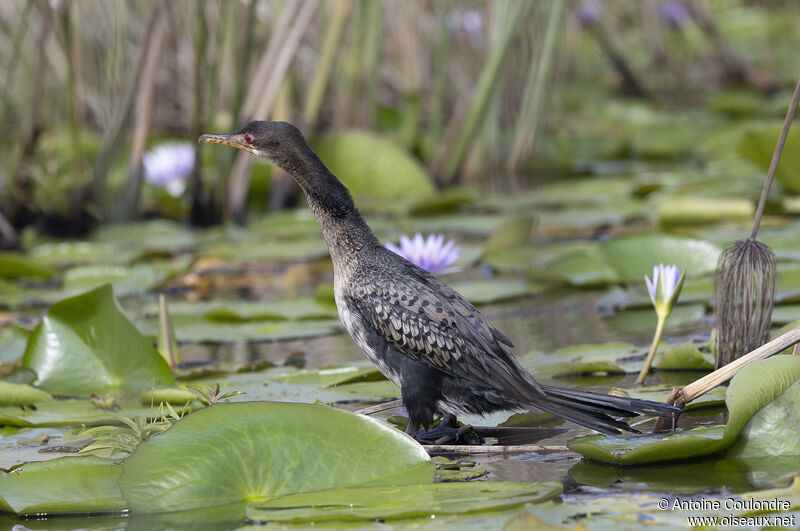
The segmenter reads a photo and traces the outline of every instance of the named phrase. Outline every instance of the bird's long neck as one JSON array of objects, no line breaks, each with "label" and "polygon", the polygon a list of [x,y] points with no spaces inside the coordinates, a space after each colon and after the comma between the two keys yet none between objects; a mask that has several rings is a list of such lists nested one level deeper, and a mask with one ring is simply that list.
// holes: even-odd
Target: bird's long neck
[{"label": "bird's long neck", "polygon": [[294,178],[305,194],[309,205],[322,232],[327,244],[335,266],[351,259],[362,249],[379,242],[356,208],[349,191],[325,166],[309,146],[303,146],[302,153],[283,161],[278,161],[280,166]]}]

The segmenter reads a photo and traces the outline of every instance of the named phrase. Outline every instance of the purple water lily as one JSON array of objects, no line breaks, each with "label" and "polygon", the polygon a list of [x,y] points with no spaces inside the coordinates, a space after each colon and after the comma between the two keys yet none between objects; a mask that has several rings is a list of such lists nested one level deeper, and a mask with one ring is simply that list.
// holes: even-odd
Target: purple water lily
[{"label": "purple water lily", "polygon": [[452,240],[445,242],[445,234],[430,234],[425,240],[420,233],[416,233],[412,240],[405,235],[400,235],[400,247],[388,242],[385,246],[390,250],[434,274],[447,273],[455,271],[459,268],[449,267],[458,257],[461,248]]},{"label": "purple water lily", "polygon": [[642,368],[636,380],[637,385],[644,383],[646,377],[649,372],[663,332],[666,320],[679,296],[685,276],[676,265],[665,266],[661,264],[653,267],[653,276],[652,281],[648,276],[644,275],[648,291],[655,309],[658,321],[651,346]]},{"label": "purple water lily", "polygon": [[[662,264],[653,268],[653,275],[652,282],[647,275],[644,276],[651,299],[654,305],[657,306],[659,302],[667,303],[672,300],[681,277],[681,273],[677,265],[669,265],[665,266]],[[661,277],[661,283],[659,283],[659,277]]]},{"label": "purple water lily", "polygon": [[660,14],[662,18],[671,29],[676,30],[681,29],[687,22],[691,15],[686,5],[681,0],[663,0],[659,6]]},{"label": "purple water lily", "polygon": [[169,143],[161,145],[143,155],[143,162],[146,181],[156,187],[164,188],[172,197],[177,197],[183,194],[186,186],[186,180],[190,175],[194,167],[195,153],[195,148],[193,144],[187,143]]},{"label": "purple water lily", "polygon": [[596,24],[600,19],[603,12],[603,4],[598,0],[586,0],[577,7],[576,12],[579,19],[583,24],[587,25]]}]

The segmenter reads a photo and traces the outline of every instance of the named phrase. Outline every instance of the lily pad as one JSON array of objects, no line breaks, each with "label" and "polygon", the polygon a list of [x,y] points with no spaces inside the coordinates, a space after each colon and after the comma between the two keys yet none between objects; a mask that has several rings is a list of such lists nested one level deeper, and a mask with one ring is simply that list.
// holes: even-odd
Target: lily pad
[{"label": "lily pad", "polygon": [[467,282],[452,283],[453,288],[474,304],[482,304],[542,293],[547,288],[541,284],[521,278],[507,277],[496,277],[496,278],[472,280]]},{"label": "lily pad", "polygon": [[36,386],[57,395],[88,396],[92,394],[115,393],[134,396],[151,387],[174,386],[175,382],[169,367],[150,342],[145,339],[117,308],[110,285],[107,285],[84,294],[54,304],[32,334],[23,359],[23,366],[37,372]]},{"label": "lily pad", "polygon": [[676,265],[690,277],[696,277],[714,272],[721,249],[708,241],[663,234],[644,234],[624,236],[608,241],[601,246],[607,260],[617,271],[624,282],[642,283],[645,274],[651,275],[653,266],[661,263]]},{"label": "lily pad", "polygon": [[319,522],[343,520],[389,520],[430,515],[465,514],[506,508],[529,503],[538,503],[559,495],[562,489],[560,482],[537,483],[487,482],[467,482],[412,485],[385,487],[370,487],[340,488],[285,496],[248,506],[246,512],[248,518],[257,522],[283,521],[288,522]]},{"label": "lily pad", "polygon": [[434,466],[421,446],[405,435],[381,422],[340,410],[319,406],[273,402],[246,402],[214,405],[196,412],[175,423],[168,431],[141,444],[125,462],[120,487],[133,513],[153,513],[179,511],[233,503],[262,502],[271,497],[336,487],[404,485],[433,482]]},{"label": "lily pad", "polygon": [[525,217],[513,218],[506,221],[493,231],[487,242],[484,255],[488,256],[507,249],[525,245],[530,239],[534,221],[532,217]]},{"label": "lily pad", "polygon": [[800,381],[792,385],[782,394],[759,411],[752,417],[736,442],[726,454],[731,457],[742,458],[777,456],[800,456],[800,439],[797,435],[797,427],[800,423]]},{"label": "lily pad", "polygon": [[[690,430],[654,435],[625,438],[613,436],[595,435],[574,439],[567,444],[569,448],[587,457],[600,461],[622,465],[628,465],[693,458],[718,453],[732,446],[752,417],[758,412],[789,389],[800,377],[800,357],[780,355],[768,359],[752,363],[742,369],[733,379],[727,392],[726,401],[730,413],[727,426],[702,426]],[[792,433],[792,437],[796,440],[796,433]]]},{"label": "lily pad", "polygon": [[[741,156],[752,161],[765,173],[769,167],[774,149],[782,127],[776,124],[756,127],[746,134],[739,145],[739,152]],[[775,177],[787,189],[795,193],[800,192],[800,132],[794,128],[789,131],[779,165],[776,170]]]},{"label": "lily pad", "polygon": [[351,191],[355,197],[364,196],[391,197],[430,197],[435,192],[432,183],[424,168],[402,148],[392,141],[364,131],[348,131],[334,133],[321,137],[314,145],[316,151],[322,161]]},{"label": "lily pad", "polygon": [[41,277],[48,278],[53,276],[56,273],[50,268],[40,265],[37,261],[17,253],[0,251],[0,278],[7,278],[12,279],[26,277]]},{"label": "lily pad", "polygon": [[697,225],[724,222],[746,221],[752,219],[755,207],[752,201],[744,199],[723,198],[690,197],[682,196],[680,197],[666,197],[661,199],[658,205],[658,218],[661,224],[667,226],[690,225]]},{"label": "lily pad", "polygon": [[668,348],[661,358],[657,365],[658,370],[702,370],[714,368],[714,362],[712,356],[703,354],[694,343],[679,343]]},{"label": "lily pad", "polygon": [[92,456],[84,457],[65,457],[43,462],[28,463],[9,472],[0,472],[0,510],[21,514],[94,512],[99,511],[117,511],[126,509],[127,505],[121,495],[117,484],[122,468],[119,464]]},{"label": "lily pad", "polygon": [[29,330],[16,324],[12,323],[0,332],[0,362],[15,362],[21,359],[23,355],[31,333]]},{"label": "lily pad", "polygon": [[53,397],[48,393],[30,386],[29,385],[17,384],[0,381],[0,406],[23,406],[53,400]]}]

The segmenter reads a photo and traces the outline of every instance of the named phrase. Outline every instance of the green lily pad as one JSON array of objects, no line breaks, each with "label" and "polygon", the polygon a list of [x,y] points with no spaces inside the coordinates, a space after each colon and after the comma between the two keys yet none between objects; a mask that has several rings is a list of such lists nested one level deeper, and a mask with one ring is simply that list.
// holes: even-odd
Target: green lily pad
[{"label": "green lily pad", "polygon": [[482,304],[539,294],[547,289],[541,284],[521,278],[507,277],[496,277],[487,279],[479,279],[462,282],[453,283],[452,287],[473,304]]},{"label": "green lily pad", "polygon": [[752,417],[734,445],[728,450],[727,455],[731,457],[742,458],[777,456],[800,456],[800,440],[797,436],[797,427],[800,423],[800,382],[796,382],[774,400],[765,406]]},{"label": "green lily pad", "polygon": [[51,269],[41,265],[35,260],[19,254],[11,252],[0,251],[0,278],[7,278],[11,279],[25,277],[42,277],[47,278],[51,277],[56,273]]},{"label": "green lily pad", "polygon": [[527,216],[525,217],[513,218],[506,221],[493,231],[486,244],[484,255],[489,256],[495,253],[508,249],[526,245],[530,239],[534,221],[532,217]]},{"label": "green lily pad", "polygon": [[435,192],[432,183],[424,168],[402,148],[393,142],[369,132],[359,131],[349,131],[330,134],[319,138],[314,147],[321,160],[351,191],[355,197],[364,196],[391,197],[430,197]]},{"label": "green lily pad", "polygon": [[129,263],[140,254],[134,250],[128,249],[112,243],[103,243],[84,241],[62,241],[43,243],[29,250],[28,256],[40,262],[53,265],[103,263],[120,264]]},{"label": "green lily pad", "polygon": [[537,483],[487,482],[469,482],[465,483],[447,483],[363,488],[343,488],[289,495],[248,506],[246,512],[248,518],[257,522],[313,522],[365,520],[386,520],[433,515],[464,514],[501,509],[529,503],[538,503],[559,495],[562,491],[560,482]]},{"label": "green lily pad", "polygon": [[23,355],[31,333],[29,330],[16,324],[12,323],[0,332],[0,362],[15,362],[21,359]]},{"label": "green lily pad", "polygon": [[686,343],[674,344],[667,349],[656,366],[660,370],[702,370],[714,368],[714,361],[711,355],[704,355],[694,343]]},{"label": "green lily pad", "polygon": [[122,424],[117,416],[121,414],[130,417],[146,417],[156,413],[148,407],[142,407],[137,400],[132,407],[128,402],[120,403],[120,410],[111,410],[101,409],[88,400],[69,399],[43,402],[37,403],[35,408],[22,408],[15,406],[0,407],[0,426],[29,427],[80,426],[94,426],[106,424]]},{"label": "green lily pad", "polygon": [[[732,446],[753,416],[789,389],[800,377],[800,357],[780,355],[768,359],[752,363],[743,368],[733,379],[726,394],[726,402],[730,413],[727,426],[702,426],[690,430],[653,435],[625,438],[613,436],[595,435],[574,439],[567,444],[570,449],[595,460],[623,465],[628,465],[693,458],[718,453]],[[796,440],[796,432],[791,435]]]},{"label": "green lily pad", "polygon": [[172,512],[233,503],[262,502],[270,497],[345,486],[393,486],[433,482],[434,467],[423,448],[404,434],[376,420],[328,407],[274,402],[247,402],[214,405],[191,414],[174,424],[168,431],[141,444],[125,462],[120,484],[123,494],[134,513]]},{"label": "green lily pad", "polygon": [[17,384],[0,381],[0,406],[20,406],[33,404],[53,400],[53,397],[48,393],[30,386],[29,385]]},{"label": "green lily pad", "polygon": [[69,513],[125,510],[127,506],[117,485],[122,467],[112,461],[90,456],[84,457],[65,457],[43,462],[28,463],[9,472],[0,472],[0,510],[21,514],[56,513]]},{"label": "green lily pad", "polygon": [[[204,343],[228,343],[246,341],[284,340],[315,337],[337,333],[343,329],[339,319],[333,319],[290,321],[283,320],[277,321],[224,321],[210,320],[203,317],[175,315],[171,320],[177,340],[181,342]],[[137,323],[140,331],[147,336],[156,337],[158,332],[158,324],[157,319],[148,319]]]},{"label": "green lily pad", "polygon": [[32,334],[23,359],[23,366],[37,372],[36,386],[57,395],[88,396],[92,394],[116,393],[126,395],[136,395],[151,387],[174,386],[175,382],[169,367],[153,347],[120,312],[113,297],[111,287],[107,285],[92,291],[54,304]]},{"label": "green lily pad", "polygon": [[611,284],[619,282],[619,276],[615,269],[611,266],[598,246],[591,246],[574,252],[552,262],[547,267],[547,271],[559,276],[574,286],[585,287]]},{"label": "green lily pad", "polygon": [[661,199],[658,205],[658,218],[661,224],[666,226],[697,225],[724,222],[746,221],[752,219],[755,207],[752,201],[745,199],[693,197],[682,196],[680,197],[666,197]]},{"label": "green lily pad", "polygon": [[675,264],[690,277],[698,277],[714,271],[721,251],[716,245],[702,240],[663,234],[643,234],[618,237],[603,244],[601,248],[607,260],[617,270],[623,282],[644,283],[644,275],[652,275],[653,265],[663,264]]},{"label": "green lily pad", "polygon": [[[739,145],[739,152],[741,156],[752,161],[764,172],[768,170],[781,128],[779,124],[756,127],[746,134]],[[795,193],[800,192],[800,132],[794,128],[789,131],[779,165],[776,170],[775,177],[787,189]]]}]

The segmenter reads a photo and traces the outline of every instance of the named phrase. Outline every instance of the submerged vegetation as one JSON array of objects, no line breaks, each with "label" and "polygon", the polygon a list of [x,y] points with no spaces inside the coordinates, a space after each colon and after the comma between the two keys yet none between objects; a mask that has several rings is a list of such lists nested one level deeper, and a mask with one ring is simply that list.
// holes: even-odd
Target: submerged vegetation
[{"label": "submerged vegetation", "polygon": [[764,334],[773,339],[800,326],[800,132],[794,126],[761,209],[757,202],[798,74],[797,3],[733,0],[474,2],[340,0],[119,2],[14,0],[0,4],[0,136],[9,148],[0,160],[0,476],[0,523],[12,528],[28,515],[47,517],[52,528],[240,526],[245,523],[360,525],[369,522],[520,528],[688,526],[687,516],[721,516],[713,507],[662,510],[661,500],[737,501],[727,518],[752,518],[759,501],[778,500],[759,517],[800,516],[800,453],[796,431],[800,399],[800,359],[790,351],[743,367],[726,388],[705,389],[687,404],[675,431],[653,434],[652,420],[631,419],[640,436],[608,437],[540,413],[512,412],[459,419],[487,441],[480,451],[435,457],[401,432],[406,420],[398,388],[373,367],[345,335],[334,304],[330,258],[319,230],[285,174],[249,158],[195,145],[199,133],[234,130],[253,118],[293,121],[302,129],[325,164],[349,186],[359,208],[386,246],[445,278],[513,340],[519,362],[541,382],[664,402],[718,365],[714,276],[723,248],[754,233],[774,253],[775,284]]}]

